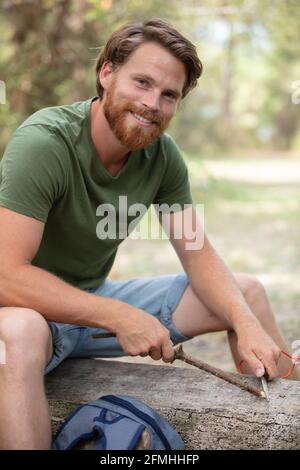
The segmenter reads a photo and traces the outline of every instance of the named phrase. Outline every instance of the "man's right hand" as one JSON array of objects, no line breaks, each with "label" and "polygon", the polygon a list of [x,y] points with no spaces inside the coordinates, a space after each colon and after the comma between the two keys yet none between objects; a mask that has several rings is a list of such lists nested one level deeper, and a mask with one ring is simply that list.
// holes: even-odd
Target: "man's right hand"
[{"label": "man's right hand", "polygon": [[125,308],[123,303],[122,312],[114,329],[121,347],[128,355],[133,356],[139,355],[144,357],[148,355],[154,360],[158,360],[162,358],[164,362],[171,362],[174,358],[174,349],[173,344],[170,338],[169,330],[164,326],[154,317],[145,311],[127,304]]}]

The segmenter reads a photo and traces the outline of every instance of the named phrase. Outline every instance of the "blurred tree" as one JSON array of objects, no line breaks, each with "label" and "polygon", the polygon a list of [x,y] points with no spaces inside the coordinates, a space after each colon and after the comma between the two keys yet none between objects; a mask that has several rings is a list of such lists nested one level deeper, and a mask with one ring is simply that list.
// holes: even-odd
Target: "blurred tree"
[{"label": "blurred tree", "polygon": [[271,147],[277,149],[288,149],[299,142],[298,133],[300,117],[300,106],[291,104],[292,83],[300,78],[299,44],[300,40],[300,4],[298,0],[207,0],[203,0],[200,7],[199,2],[185,1],[187,6],[182,12],[182,21],[191,21],[191,33],[200,42],[199,51],[204,63],[204,75],[197,93],[183,105],[184,113],[175,120],[174,131],[191,151],[214,153],[242,147]]},{"label": "blurred tree", "polygon": [[0,105],[0,155],[13,129],[30,114],[43,107],[57,105],[87,98],[95,93],[94,63],[98,50],[112,31],[125,22],[142,20],[158,16],[171,21],[198,46],[200,57],[204,64],[204,73],[198,88],[184,100],[170,130],[184,149],[207,154],[243,147],[272,146],[279,148],[290,148],[297,143],[300,107],[291,104],[292,82],[300,78],[300,67],[298,54],[300,29],[300,5],[298,0],[171,0],[164,2],[157,0],[53,0],[2,0],[0,15],[0,79],[5,81],[7,89],[7,105]]},{"label": "blurred tree", "polygon": [[273,145],[277,148],[282,148],[286,149],[291,147],[299,129],[300,119],[300,108],[291,102],[292,86],[292,82],[300,78],[300,64],[299,55],[300,33],[300,8],[299,1],[295,0],[265,0],[263,9],[261,3],[258,2],[259,13],[265,28],[268,33],[272,46],[268,55],[268,60],[270,67],[270,74],[265,86],[268,91],[268,100],[267,109],[274,124],[272,133]]},{"label": "blurred tree", "polygon": [[[139,0],[130,1],[126,0],[3,0],[0,17],[1,39],[5,45],[5,52],[0,52],[0,77],[7,84],[7,104],[0,107],[0,125],[6,127],[6,131],[0,142],[0,146],[14,127],[21,121],[40,108],[85,99],[95,93],[94,62],[99,48],[113,30],[125,22],[144,19],[156,16],[159,10],[161,16],[171,16],[169,11],[172,1],[163,7],[158,0],[152,0],[145,3]],[[8,118],[13,114],[14,118]]]}]

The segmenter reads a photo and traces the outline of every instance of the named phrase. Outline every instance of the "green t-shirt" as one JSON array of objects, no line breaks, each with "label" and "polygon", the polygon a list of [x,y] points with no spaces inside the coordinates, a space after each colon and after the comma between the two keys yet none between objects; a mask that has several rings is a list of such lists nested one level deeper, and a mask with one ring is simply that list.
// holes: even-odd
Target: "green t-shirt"
[{"label": "green t-shirt", "polygon": [[[128,196],[127,205],[142,203],[148,207],[152,204],[192,204],[186,165],[173,139],[165,134],[145,149],[131,152],[127,161],[116,176],[112,176],[103,166],[91,139],[90,111],[91,101],[97,97],[81,102],[77,102],[70,105],[45,108],[32,115],[15,131],[6,148],[0,167],[0,205],[14,211],[37,219],[45,223],[44,232],[40,246],[32,264],[52,273],[74,286],[85,289],[97,287],[107,276],[111,268],[119,245],[125,239],[118,237],[102,239],[97,235],[97,225],[107,214],[96,209],[102,204],[109,204],[115,207],[117,222],[119,218],[119,196]],[[129,224],[137,215],[128,217]]]}]

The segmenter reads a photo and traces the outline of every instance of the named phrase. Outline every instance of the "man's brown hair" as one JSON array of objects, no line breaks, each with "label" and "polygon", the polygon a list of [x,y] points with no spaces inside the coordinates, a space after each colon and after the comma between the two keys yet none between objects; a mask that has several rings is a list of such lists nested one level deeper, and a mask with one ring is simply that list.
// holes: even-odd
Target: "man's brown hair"
[{"label": "man's brown hair", "polygon": [[182,98],[186,96],[190,90],[197,86],[197,81],[202,72],[202,64],[197,54],[195,46],[168,23],[160,19],[152,19],[141,23],[136,23],[125,25],[111,35],[106,44],[101,51],[97,58],[96,71],[97,78],[96,87],[99,98],[102,99],[104,91],[99,79],[99,72],[102,66],[106,62],[111,62],[113,70],[117,70],[121,65],[125,63],[131,54],[142,44],[146,42],[155,42],[167,49],[174,56],[184,64],[186,72],[186,81],[183,89]]}]

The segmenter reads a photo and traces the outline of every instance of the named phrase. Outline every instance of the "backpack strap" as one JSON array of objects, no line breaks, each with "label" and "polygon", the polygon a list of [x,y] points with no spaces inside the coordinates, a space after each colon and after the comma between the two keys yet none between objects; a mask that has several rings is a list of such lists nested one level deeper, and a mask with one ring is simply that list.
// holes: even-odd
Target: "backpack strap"
[{"label": "backpack strap", "polygon": [[120,415],[121,414],[90,404],[85,404],[76,409],[70,418],[65,423],[60,430],[55,439],[52,448],[56,450],[63,449],[68,450],[72,449],[77,445],[85,441],[89,441],[89,450],[131,450],[135,448],[145,428],[144,425],[128,417]]}]

